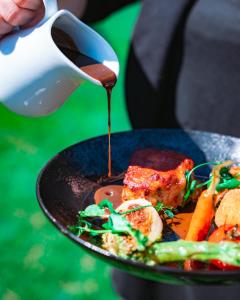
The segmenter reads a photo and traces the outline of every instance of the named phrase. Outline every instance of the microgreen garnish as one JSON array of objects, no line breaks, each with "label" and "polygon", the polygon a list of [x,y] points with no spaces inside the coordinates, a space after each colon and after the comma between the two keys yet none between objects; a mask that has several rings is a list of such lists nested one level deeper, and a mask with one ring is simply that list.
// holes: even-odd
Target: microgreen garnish
[{"label": "microgreen garnish", "polygon": [[225,167],[223,167],[220,171],[220,181],[218,185],[217,184],[216,189],[218,192],[224,189],[232,189],[236,188],[240,186],[240,181],[236,177],[229,173],[229,168]]},{"label": "microgreen garnish", "polygon": [[[210,174],[209,179],[201,183],[198,183],[198,181],[194,179],[192,179],[192,175],[195,170],[201,167],[208,165],[219,165],[223,163],[221,162],[206,162],[208,163],[203,163],[196,166],[189,171],[186,171],[185,175],[186,181],[186,189],[185,194],[183,198],[183,204],[189,199],[190,195],[194,193],[195,190],[201,188],[205,186],[209,187],[211,185],[213,178],[212,179],[212,174]],[[224,189],[232,189],[236,188],[240,186],[240,180],[237,179],[238,175],[238,174],[234,176],[229,173],[229,167],[223,166],[225,167],[222,167],[219,174],[220,176],[220,180],[216,187],[216,191],[218,192]]]},{"label": "microgreen garnish", "polygon": [[[90,205],[84,210],[78,213],[78,221],[76,226],[69,226],[69,230],[75,234],[79,236],[87,232],[89,235],[94,236],[101,234],[107,233],[120,234],[126,234],[134,237],[137,242],[137,249],[142,252],[146,246],[148,241],[147,237],[143,235],[140,231],[133,228],[130,223],[124,216],[125,215],[129,214],[148,207],[154,207],[150,204],[148,205],[140,206],[136,207],[123,212],[118,212],[113,208],[113,204],[109,200],[105,199],[97,205],[96,204]],[[164,205],[162,202],[158,202],[154,208],[160,213],[166,214],[170,218],[174,218],[173,208],[169,206]],[[108,220],[101,225],[101,229],[95,228],[93,224],[86,219],[91,218],[102,217],[107,215],[106,209],[108,209]]]},{"label": "microgreen garnish", "polygon": [[218,192],[224,189],[232,189],[236,188],[240,186],[240,181],[235,178],[232,178],[232,179],[225,181],[221,182],[217,185],[216,189]]},{"label": "microgreen garnish", "polygon": [[189,171],[187,171],[185,172],[186,184],[186,190],[185,194],[183,198],[183,203],[184,203],[188,200],[190,196],[196,189],[197,188],[199,188],[207,184],[207,182],[201,183],[198,187],[197,180],[193,179],[192,181],[192,175],[195,170],[201,167],[209,165],[217,165],[221,163],[219,162],[207,162],[198,165],[194,167]]},{"label": "microgreen garnish", "polygon": [[165,210],[164,212],[168,217],[172,219],[173,217],[174,219],[174,213],[170,210]]},{"label": "microgreen garnish", "polygon": [[105,212],[106,211],[98,206],[99,205],[94,204],[93,205],[89,205],[84,211],[81,211],[78,213],[80,217],[84,218],[89,217],[100,217],[104,216]]},{"label": "microgreen garnish", "polygon": [[[93,236],[106,233],[121,234],[126,234],[130,235],[136,239],[137,243],[137,248],[140,252],[144,250],[148,241],[147,237],[144,236],[139,230],[135,230],[123,215],[114,209],[112,203],[106,199],[102,201],[98,205],[94,204],[89,206],[84,210],[78,213],[78,221],[76,226],[70,226],[68,227],[70,231],[79,236],[86,232]],[[96,229],[92,223],[88,222],[85,218],[101,217],[106,214],[106,207],[109,211],[108,221],[101,225],[103,229]],[[124,214],[131,213],[131,212],[145,208],[146,206],[142,207],[137,207],[128,211],[124,212]]]},{"label": "microgreen garnish", "polygon": [[112,202],[111,202],[107,199],[102,200],[98,205],[100,208],[108,208],[110,212],[111,213],[115,213],[116,211],[114,210]]},{"label": "microgreen garnish", "polygon": [[78,236],[82,235],[83,233],[87,232],[93,236],[106,233],[111,232],[111,230],[97,230],[90,228],[92,227],[85,226],[81,226],[77,225],[75,226],[69,226],[68,229],[73,233]]},{"label": "microgreen garnish", "polygon": [[114,213],[109,216],[108,220],[102,227],[109,230],[113,233],[118,234],[125,233],[123,234],[128,234],[135,238],[138,244],[138,247],[137,247],[139,251],[143,251],[144,250],[148,240],[142,233],[138,230],[133,229],[130,223],[123,217],[119,214],[118,213]]},{"label": "microgreen garnish", "polygon": [[159,214],[160,213],[163,212],[165,214],[170,218],[173,218],[174,216],[174,212],[172,212],[177,210],[173,208],[173,207],[165,205],[165,204],[159,201],[158,200],[157,206],[156,204],[155,208]]}]

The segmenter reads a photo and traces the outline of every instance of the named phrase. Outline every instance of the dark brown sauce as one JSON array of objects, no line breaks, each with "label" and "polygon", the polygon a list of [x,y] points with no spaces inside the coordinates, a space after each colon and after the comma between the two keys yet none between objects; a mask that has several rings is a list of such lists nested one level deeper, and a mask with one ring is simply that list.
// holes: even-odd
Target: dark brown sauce
[{"label": "dark brown sauce", "polygon": [[99,204],[102,200],[107,199],[112,203],[114,208],[117,208],[122,202],[121,198],[122,190],[123,187],[119,185],[110,185],[102,187],[98,189],[97,189],[94,195],[94,200],[96,204]]},{"label": "dark brown sauce", "polygon": [[67,57],[77,66],[84,72],[93,78],[101,82],[102,85],[105,89],[107,93],[108,113],[108,177],[112,177],[112,165],[111,160],[112,162],[111,151],[111,98],[112,90],[116,83],[117,79],[115,73],[106,66],[91,58],[79,52],[79,50],[76,45],[72,38],[65,32],[59,28],[53,27],[52,30],[52,36],[54,41],[63,54]]},{"label": "dark brown sauce", "polygon": [[111,142],[111,101],[112,87],[107,87],[106,89],[107,93],[108,109],[108,177],[111,177],[112,175],[112,159]]}]

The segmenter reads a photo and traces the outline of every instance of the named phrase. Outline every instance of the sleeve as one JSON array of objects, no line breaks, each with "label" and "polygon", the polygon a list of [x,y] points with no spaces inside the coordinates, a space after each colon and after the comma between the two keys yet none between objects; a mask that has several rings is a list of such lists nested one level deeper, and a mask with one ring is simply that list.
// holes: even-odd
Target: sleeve
[{"label": "sleeve", "polygon": [[83,17],[81,18],[83,22],[90,23],[95,22],[100,20],[106,17],[112,13],[113,12],[127,5],[138,1],[136,0],[88,0],[88,3]]}]

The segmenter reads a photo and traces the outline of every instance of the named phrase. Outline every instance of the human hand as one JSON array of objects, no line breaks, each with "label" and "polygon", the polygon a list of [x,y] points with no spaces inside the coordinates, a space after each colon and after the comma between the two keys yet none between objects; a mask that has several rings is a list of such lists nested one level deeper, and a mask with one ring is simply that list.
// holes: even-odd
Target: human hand
[{"label": "human hand", "polygon": [[0,0],[0,39],[5,35],[9,33],[17,26],[24,28],[32,27],[40,21],[44,15],[45,11],[43,1],[41,0]]}]

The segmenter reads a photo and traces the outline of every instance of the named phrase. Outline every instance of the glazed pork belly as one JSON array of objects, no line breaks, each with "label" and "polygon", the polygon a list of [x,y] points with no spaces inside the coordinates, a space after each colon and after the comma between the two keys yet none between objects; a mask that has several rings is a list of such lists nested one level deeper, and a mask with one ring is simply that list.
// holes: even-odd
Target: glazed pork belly
[{"label": "glazed pork belly", "polygon": [[166,205],[171,206],[175,208],[182,203],[184,194],[185,193],[186,183],[185,172],[191,170],[194,165],[193,161],[185,156],[171,151],[162,151],[150,149],[145,150],[145,155],[147,155],[147,161],[145,158],[144,163],[140,164],[139,158],[144,156],[143,150],[140,150],[132,159],[131,163],[138,163],[138,165],[130,165],[125,175],[124,181],[124,185],[122,193],[122,201],[143,198],[149,201],[155,206],[159,200]]}]

